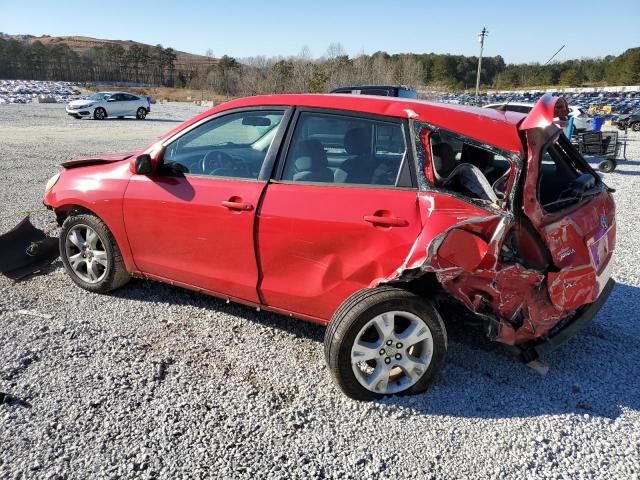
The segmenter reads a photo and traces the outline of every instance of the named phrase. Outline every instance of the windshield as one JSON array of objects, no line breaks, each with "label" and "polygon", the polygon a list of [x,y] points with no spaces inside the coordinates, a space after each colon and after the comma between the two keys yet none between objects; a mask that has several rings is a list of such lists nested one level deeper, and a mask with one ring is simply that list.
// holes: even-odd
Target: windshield
[{"label": "windshield", "polygon": [[95,93],[87,97],[88,100],[104,100],[111,96],[111,94],[98,92],[99,93]]}]

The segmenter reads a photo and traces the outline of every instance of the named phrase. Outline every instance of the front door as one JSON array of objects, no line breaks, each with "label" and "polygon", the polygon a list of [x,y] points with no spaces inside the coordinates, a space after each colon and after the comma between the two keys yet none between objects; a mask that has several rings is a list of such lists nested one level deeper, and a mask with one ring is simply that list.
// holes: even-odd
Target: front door
[{"label": "front door", "polygon": [[236,299],[258,303],[256,288],[258,275],[254,244],[254,225],[258,201],[267,182],[260,177],[266,159],[274,157],[277,146],[273,140],[284,126],[284,110],[272,109],[234,112],[216,116],[166,143],[161,166],[154,175],[133,175],[126,192],[124,202],[124,219],[135,264],[139,270],[150,276],[189,285]]},{"label": "front door", "polygon": [[290,145],[277,180],[268,186],[258,219],[258,244],[261,273],[260,292],[266,305],[323,322],[328,321],[335,310],[350,294],[369,285],[373,280],[388,277],[403,263],[420,231],[421,223],[416,190],[412,186],[405,126],[401,120],[367,118],[358,116],[315,111],[302,111],[298,116]]}]

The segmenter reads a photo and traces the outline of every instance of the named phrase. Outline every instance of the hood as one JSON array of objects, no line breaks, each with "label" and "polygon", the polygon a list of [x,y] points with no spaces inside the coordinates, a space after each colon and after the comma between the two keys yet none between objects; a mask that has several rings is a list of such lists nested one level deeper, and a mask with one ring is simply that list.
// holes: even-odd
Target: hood
[{"label": "hood", "polygon": [[61,166],[67,169],[85,166],[109,163],[125,160],[132,156],[137,152],[123,152],[119,153],[115,153],[99,155],[87,157],[83,157],[75,159],[62,163]]},{"label": "hood", "polygon": [[85,100],[76,100],[69,102],[68,106],[73,107],[81,107],[93,104],[99,102],[96,100],[89,100],[83,99]]}]

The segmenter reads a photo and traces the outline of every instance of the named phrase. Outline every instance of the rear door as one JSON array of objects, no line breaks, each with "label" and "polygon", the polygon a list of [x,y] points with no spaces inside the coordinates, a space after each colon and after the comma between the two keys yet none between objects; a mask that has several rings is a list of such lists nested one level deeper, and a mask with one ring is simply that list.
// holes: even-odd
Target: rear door
[{"label": "rear door", "polygon": [[369,117],[309,109],[297,111],[295,127],[289,133],[289,147],[281,156],[276,180],[269,184],[260,210],[258,224],[258,244],[261,279],[259,288],[262,300],[267,305],[323,322],[328,321],[341,302],[358,289],[368,286],[374,280],[391,275],[405,260],[421,228],[416,189],[412,181],[412,158],[407,147],[406,125],[403,120],[383,117]]},{"label": "rear door", "polygon": [[111,117],[121,116],[126,114],[126,107],[129,102],[125,102],[124,94],[120,93],[115,93],[110,96],[107,100],[106,107],[108,116]]},{"label": "rear door", "polygon": [[135,116],[138,108],[142,103],[139,97],[133,95],[127,94],[123,94],[123,98],[124,96],[122,115]]}]

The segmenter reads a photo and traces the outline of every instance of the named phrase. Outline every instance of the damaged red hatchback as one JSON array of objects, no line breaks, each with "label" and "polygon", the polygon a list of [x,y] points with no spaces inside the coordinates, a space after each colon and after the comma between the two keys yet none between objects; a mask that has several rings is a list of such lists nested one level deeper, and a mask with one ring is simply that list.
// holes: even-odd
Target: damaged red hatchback
[{"label": "damaged red hatchback", "polygon": [[535,361],[591,320],[614,286],[610,277],[616,230],[614,202],[610,190],[552,121],[568,107],[563,99],[545,95],[529,115],[392,98],[344,95],[278,95],[244,98],[228,102],[189,120],[141,152],[101,156],[68,162],[61,173],[49,182],[43,203],[54,210],[62,227],[59,252],[72,280],[89,291],[106,292],[122,286],[132,276],[155,279],[328,326],[325,339],[325,356],[335,381],[346,394],[357,399],[372,399],[384,394],[424,392],[442,366],[448,345],[443,317],[452,322],[480,321],[488,338],[513,347],[526,362]]}]

